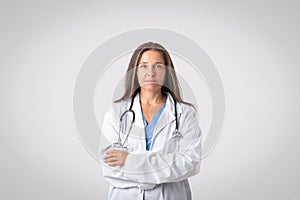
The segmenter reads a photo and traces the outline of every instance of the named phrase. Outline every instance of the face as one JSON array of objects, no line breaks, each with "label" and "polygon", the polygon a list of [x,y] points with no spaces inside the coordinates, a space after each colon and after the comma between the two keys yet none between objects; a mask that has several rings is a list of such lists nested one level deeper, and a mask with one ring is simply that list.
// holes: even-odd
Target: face
[{"label": "face", "polygon": [[152,50],[148,50],[143,53],[138,64],[137,68],[137,78],[142,90],[146,90],[159,91],[164,83],[166,71],[164,63],[164,60],[162,56],[158,51]]}]

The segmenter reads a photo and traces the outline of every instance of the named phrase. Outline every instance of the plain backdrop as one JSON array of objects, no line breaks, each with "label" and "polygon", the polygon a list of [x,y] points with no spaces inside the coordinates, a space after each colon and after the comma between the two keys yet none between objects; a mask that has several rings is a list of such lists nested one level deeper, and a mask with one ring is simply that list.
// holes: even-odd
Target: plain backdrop
[{"label": "plain backdrop", "polygon": [[299,187],[300,183],[299,138],[300,64],[299,60],[300,32],[300,2],[295,0],[247,0],[175,1],[95,1],[72,0],[67,1],[1,0],[0,5],[0,95],[0,199],[15,200],[23,199],[34,200],[100,200],[106,198],[108,185],[103,178],[99,163],[92,158],[83,147],[77,135],[73,119],[72,100],[75,81],[83,63],[93,50],[110,38],[120,33],[140,28],[151,27],[173,30],[185,35],[197,42],[207,53],[214,62],[223,82],[226,98],[226,119],[221,138],[210,155],[203,160],[200,173],[190,179],[194,199],[215,200],[227,199],[236,200],[283,200],[296,200],[300,198]]}]

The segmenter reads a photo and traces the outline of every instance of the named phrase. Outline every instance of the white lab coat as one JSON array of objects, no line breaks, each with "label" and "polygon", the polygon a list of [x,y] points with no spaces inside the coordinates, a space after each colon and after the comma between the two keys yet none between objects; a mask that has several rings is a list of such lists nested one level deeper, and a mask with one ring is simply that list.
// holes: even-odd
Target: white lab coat
[{"label": "white lab coat", "polygon": [[[150,199],[159,200],[191,200],[191,192],[187,178],[191,177],[199,172],[201,157],[201,131],[199,127],[195,111],[191,106],[181,103],[177,103],[178,124],[182,137],[178,139],[172,137],[172,134],[175,129],[175,112],[173,98],[168,94],[166,105],[156,125],[152,138],[152,143],[149,151],[146,151],[146,146],[145,133],[138,93],[138,95],[136,95],[132,109],[135,113],[135,122],[125,145],[129,153],[124,166],[108,167],[102,160],[103,153],[107,145],[116,142],[118,139],[120,117],[124,111],[128,110],[130,105],[130,100],[114,104],[110,110],[105,115],[102,128],[102,132],[105,137],[101,139],[102,143],[100,154],[103,174],[105,178],[110,184],[108,200],[120,200],[124,199],[129,200],[146,200]],[[122,142],[124,141],[125,135],[122,135]],[[130,125],[130,121],[128,121],[127,128]]]}]

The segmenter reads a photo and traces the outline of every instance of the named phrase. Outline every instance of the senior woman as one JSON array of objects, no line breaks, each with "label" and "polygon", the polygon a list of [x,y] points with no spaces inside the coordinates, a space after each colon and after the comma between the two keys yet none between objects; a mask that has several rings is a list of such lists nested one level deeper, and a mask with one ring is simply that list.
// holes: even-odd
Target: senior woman
[{"label": "senior woman", "polygon": [[120,200],[124,199],[129,200],[137,199],[144,200],[148,199],[163,200],[188,200],[192,199],[188,178],[199,172],[201,157],[201,131],[199,127],[194,107],[190,104],[183,101],[180,93],[178,81],[173,63],[169,54],[163,46],[156,43],[148,42],[139,46],[134,52],[131,58],[127,71],[125,81],[125,91],[123,96],[119,100],[115,101],[112,107],[105,115],[102,130],[103,134],[110,145],[102,148],[101,158],[103,174],[106,179],[110,184],[108,200]]}]

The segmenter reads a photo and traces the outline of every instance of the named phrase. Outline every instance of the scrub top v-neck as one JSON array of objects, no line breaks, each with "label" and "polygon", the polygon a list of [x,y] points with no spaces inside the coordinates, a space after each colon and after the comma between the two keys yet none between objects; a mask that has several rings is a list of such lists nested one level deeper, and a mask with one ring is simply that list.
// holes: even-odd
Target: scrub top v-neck
[{"label": "scrub top v-neck", "polygon": [[142,114],[143,122],[145,127],[146,139],[146,149],[147,151],[151,149],[150,148],[152,141],[152,136],[155,129],[155,128],[160,116],[166,105],[166,101],[157,112],[148,124],[144,116],[143,111]]}]

